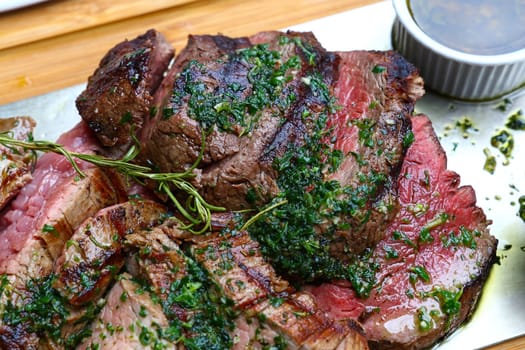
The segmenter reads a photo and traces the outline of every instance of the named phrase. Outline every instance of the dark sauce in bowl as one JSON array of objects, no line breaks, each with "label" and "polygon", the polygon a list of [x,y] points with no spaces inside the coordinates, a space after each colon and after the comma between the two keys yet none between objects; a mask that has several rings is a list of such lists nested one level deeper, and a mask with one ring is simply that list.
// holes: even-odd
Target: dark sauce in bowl
[{"label": "dark sauce in bowl", "polygon": [[407,0],[408,6],[412,16],[419,27],[429,36],[438,42],[452,49],[470,54],[487,55],[499,55],[525,49],[525,0]]}]

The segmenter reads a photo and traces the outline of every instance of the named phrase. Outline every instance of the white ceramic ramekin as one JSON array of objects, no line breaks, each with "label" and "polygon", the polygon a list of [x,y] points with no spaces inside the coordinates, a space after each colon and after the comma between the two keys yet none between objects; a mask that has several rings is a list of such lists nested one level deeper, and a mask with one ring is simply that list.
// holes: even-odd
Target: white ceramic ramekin
[{"label": "white ceramic ramekin", "polygon": [[454,50],[439,43],[423,32],[413,19],[408,8],[407,0],[392,0],[396,15],[392,31],[392,41],[394,49],[398,51],[418,68],[427,88],[447,96],[465,100],[488,100],[500,97],[525,85],[525,49],[509,53],[497,55],[475,55]]}]

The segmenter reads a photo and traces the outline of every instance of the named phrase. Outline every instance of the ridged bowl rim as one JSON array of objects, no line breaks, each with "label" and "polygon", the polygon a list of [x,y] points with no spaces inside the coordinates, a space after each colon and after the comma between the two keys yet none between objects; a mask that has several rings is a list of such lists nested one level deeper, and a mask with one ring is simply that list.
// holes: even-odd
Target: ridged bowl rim
[{"label": "ridged bowl rim", "polygon": [[440,55],[460,62],[476,65],[497,65],[510,64],[525,60],[525,48],[508,53],[495,55],[479,55],[466,53],[452,49],[438,42],[424,32],[416,23],[409,10],[407,0],[392,0],[393,6],[397,16],[404,27],[424,46]]}]

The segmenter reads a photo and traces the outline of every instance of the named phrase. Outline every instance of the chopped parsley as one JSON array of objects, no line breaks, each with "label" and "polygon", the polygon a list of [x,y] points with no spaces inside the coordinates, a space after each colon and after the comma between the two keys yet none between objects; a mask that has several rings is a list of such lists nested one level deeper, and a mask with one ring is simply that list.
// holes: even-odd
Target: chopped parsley
[{"label": "chopped parsley", "polygon": [[[196,61],[190,61],[186,68],[182,71],[175,83],[171,98],[172,108],[163,111],[164,120],[186,108],[188,115],[199,122],[202,127],[208,132],[215,126],[220,130],[230,132],[236,132],[241,135],[249,132],[261,115],[261,111],[269,107],[285,109],[295,99],[295,95],[284,88],[287,82],[292,79],[294,71],[300,67],[299,57],[293,56],[281,63],[281,53],[269,49],[269,44],[260,44],[241,50],[224,58],[226,70],[230,65],[235,66],[237,71],[244,72],[247,81],[245,86],[237,82],[218,81],[218,87],[214,87],[207,83],[205,77],[213,73],[207,70],[206,66]],[[223,79],[224,75],[220,75],[219,79]]]},{"label": "chopped parsley", "polygon": [[65,338],[63,337],[62,332],[63,327],[67,325],[70,312],[67,301],[53,286],[56,276],[52,275],[43,278],[29,279],[26,283],[26,290],[28,296],[15,302],[11,300],[9,292],[9,282],[5,274],[0,277],[0,296],[7,296],[6,300],[0,312],[0,317],[4,325],[10,327],[21,327],[29,332],[34,333],[41,337],[47,337],[57,344],[62,345],[67,349],[73,349],[86,337],[90,335],[89,324],[97,315],[99,308],[92,304],[88,304],[83,315],[76,323],[86,325],[86,327],[81,327],[74,333]]}]

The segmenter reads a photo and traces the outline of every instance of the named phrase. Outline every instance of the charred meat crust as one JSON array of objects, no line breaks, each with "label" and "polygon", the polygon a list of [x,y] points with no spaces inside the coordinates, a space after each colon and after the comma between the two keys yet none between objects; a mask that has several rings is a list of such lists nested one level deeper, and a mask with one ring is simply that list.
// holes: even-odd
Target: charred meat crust
[{"label": "charred meat crust", "polygon": [[153,106],[153,96],[159,85],[174,53],[173,49],[161,33],[151,30],[130,41],[126,40],[113,48],[104,56],[94,74],[89,77],[87,87],[76,100],[76,106],[82,118],[96,134],[103,146],[121,146],[128,145],[132,140],[132,136],[147,123]]}]

